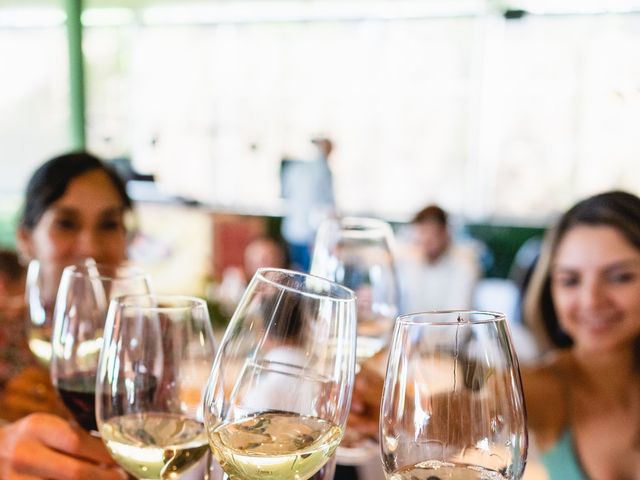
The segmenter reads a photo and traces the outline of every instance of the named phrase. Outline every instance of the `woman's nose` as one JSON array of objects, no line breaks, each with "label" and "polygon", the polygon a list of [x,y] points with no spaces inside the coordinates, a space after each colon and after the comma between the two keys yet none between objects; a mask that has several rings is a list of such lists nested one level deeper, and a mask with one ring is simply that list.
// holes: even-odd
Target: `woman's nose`
[{"label": "woman's nose", "polygon": [[76,256],[81,259],[90,257],[99,262],[101,261],[101,250],[99,237],[91,230],[86,229],[80,232],[76,246]]},{"label": "woman's nose", "polygon": [[581,294],[581,300],[583,307],[591,309],[596,309],[606,304],[607,300],[606,288],[598,281],[594,281],[592,282],[587,282],[583,287]]}]

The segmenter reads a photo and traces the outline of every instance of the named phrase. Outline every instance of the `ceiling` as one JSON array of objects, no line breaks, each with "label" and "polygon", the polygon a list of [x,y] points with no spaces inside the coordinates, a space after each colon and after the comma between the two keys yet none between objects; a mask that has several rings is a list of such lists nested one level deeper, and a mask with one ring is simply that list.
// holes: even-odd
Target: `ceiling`
[{"label": "ceiling", "polygon": [[[362,6],[369,4],[383,3],[390,5],[406,3],[439,10],[452,10],[470,8],[500,11],[507,9],[521,9],[534,13],[591,13],[640,12],[640,0],[349,0],[350,3]],[[247,0],[74,0],[83,3],[84,9],[99,8],[124,8],[135,10],[158,6],[174,7],[193,6],[208,8],[213,6],[217,8],[226,5],[232,8],[235,5],[248,3]],[[43,7],[64,9],[66,3],[73,0],[0,0],[0,8],[17,9]],[[312,7],[318,4],[331,5],[340,5],[344,0],[253,0],[254,5],[269,9],[269,4],[279,4],[280,10],[284,6],[291,4],[300,6],[305,3],[307,7]]]},{"label": "ceiling", "polygon": [[[206,2],[193,0],[84,0],[84,8],[91,8],[121,7],[134,9],[154,5],[164,5],[168,4],[175,5],[180,5],[201,4]],[[65,8],[65,0],[0,0],[0,8],[5,7],[18,7],[22,8],[29,7],[54,7]],[[229,2],[229,0],[210,0],[206,3],[213,1],[217,3]]]},{"label": "ceiling", "polygon": [[[84,8],[120,7],[137,8],[146,7],[152,5],[167,5],[169,4],[174,6],[213,3],[234,3],[234,0],[209,0],[205,1],[201,0],[84,0]],[[64,8],[65,4],[65,0],[0,0],[0,7],[57,7]],[[335,2],[341,0],[331,0]],[[449,0],[454,2],[457,0]],[[270,0],[263,0],[267,2]]]},{"label": "ceiling", "polygon": [[[113,7],[130,8],[134,9],[162,5],[181,6],[192,5],[205,6],[212,3],[221,4],[225,4],[242,3],[242,0],[83,0],[84,8],[102,8]],[[0,8],[5,7],[55,7],[64,8],[67,0],[0,0]],[[428,2],[431,4],[448,4],[453,5],[457,4],[470,3],[470,0],[413,0],[416,2]],[[340,2],[343,0],[323,0],[319,2],[315,0],[290,0],[291,3],[316,3]],[[502,0],[473,0],[473,3],[498,3]],[[260,3],[287,3],[277,0],[261,0]],[[371,0],[358,0],[364,3],[373,1]]]}]

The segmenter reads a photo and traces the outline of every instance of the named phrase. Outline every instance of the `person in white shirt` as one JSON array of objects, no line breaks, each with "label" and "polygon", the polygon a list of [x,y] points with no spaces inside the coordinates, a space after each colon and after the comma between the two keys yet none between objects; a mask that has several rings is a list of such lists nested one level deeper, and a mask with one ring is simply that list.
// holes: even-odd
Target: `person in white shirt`
[{"label": "person in white shirt", "polygon": [[449,229],[447,213],[439,206],[429,205],[418,212],[412,220],[413,240],[411,251],[398,262],[398,269],[401,298],[401,313],[410,313],[433,310],[456,309],[469,309],[472,305],[473,290],[480,276],[481,270],[477,252],[473,246],[453,243]]}]

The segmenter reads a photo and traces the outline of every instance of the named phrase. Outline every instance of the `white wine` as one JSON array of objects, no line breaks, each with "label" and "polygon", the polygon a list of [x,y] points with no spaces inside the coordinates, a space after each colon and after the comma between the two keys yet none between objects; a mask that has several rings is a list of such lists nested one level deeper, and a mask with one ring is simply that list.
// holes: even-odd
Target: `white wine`
[{"label": "white wine", "polygon": [[32,327],[29,333],[28,344],[29,348],[40,364],[46,367],[49,367],[52,354],[51,331],[50,327],[42,328]]},{"label": "white wine", "polygon": [[210,442],[214,456],[232,480],[306,480],[318,471],[327,461],[337,447],[343,435],[343,429],[325,420],[319,418],[284,412],[270,411],[251,416],[232,423],[219,426],[210,433]]},{"label": "white wine", "polygon": [[137,478],[158,480],[177,479],[182,473],[199,461],[208,449],[206,434],[202,423],[181,415],[158,413],[142,413],[111,418],[101,425],[100,432],[107,447],[114,459],[125,469]]},{"label": "white wine", "polygon": [[477,466],[436,461],[426,461],[417,464],[402,468],[392,473],[388,478],[390,480],[507,480],[507,477],[496,471]]}]

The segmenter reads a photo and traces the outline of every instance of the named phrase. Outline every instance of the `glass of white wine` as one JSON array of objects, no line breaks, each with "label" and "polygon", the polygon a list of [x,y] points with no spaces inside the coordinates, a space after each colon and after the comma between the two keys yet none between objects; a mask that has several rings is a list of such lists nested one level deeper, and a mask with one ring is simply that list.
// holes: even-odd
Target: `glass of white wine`
[{"label": "glass of white wine", "polygon": [[353,291],[325,279],[287,270],[261,269],[256,272],[232,318],[221,344],[209,381],[205,401],[205,423],[213,455],[231,480],[306,480],[317,474],[327,462],[341,441],[350,405],[355,369],[355,296]]},{"label": "glass of white wine", "polygon": [[[398,310],[398,287],[394,256],[394,234],[389,224],[381,220],[362,217],[346,217],[341,219],[327,219],[321,224],[316,238],[311,268],[311,273],[334,281],[355,291],[357,298],[357,341],[356,360],[359,365],[383,349],[389,342]],[[373,439],[365,437],[354,429],[348,429],[344,439],[337,452],[338,462],[347,465],[360,465],[368,462],[377,456],[379,450],[378,443]]]},{"label": "glass of white wine", "polygon": [[111,302],[105,328],[104,343],[99,363],[96,387],[96,416],[101,436],[108,450],[117,463],[137,479],[161,480],[178,478],[201,462],[208,451],[207,439],[203,424],[202,394],[215,356],[213,334],[206,304],[203,300],[194,297],[145,295],[120,297]]},{"label": "glass of white wine", "polygon": [[59,283],[65,264],[50,262],[42,262],[38,260],[32,260],[29,264],[27,271],[25,291],[27,310],[27,331],[29,348],[37,360],[42,366],[49,367],[52,353],[51,343],[53,324],[53,315]]},{"label": "glass of white wine", "polygon": [[107,265],[97,264],[90,258],[78,264],[65,267],[60,281],[54,313],[54,331],[52,340],[51,379],[62,400],[80,426],[89,431],[96,431],[95,402],[96,371],[103,340],[103,333],[108,306],[111,299],[127,294],[150,294],[150,287],[148,278],[142,270],[127,264],[117,265]]},{"label": "glass of white wine", "polygon": [[386,478],[393,480],[519,480],[523,474],[528,446],[525,409],[518,364],[511,342],[506,319],[503,314],[488,312],[448,311],[424,313],[402,316],[396,322],[385,379],[380,420],[381,453]]}]

